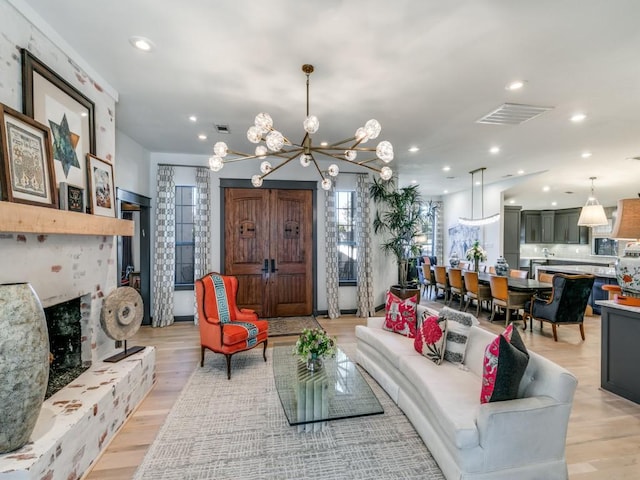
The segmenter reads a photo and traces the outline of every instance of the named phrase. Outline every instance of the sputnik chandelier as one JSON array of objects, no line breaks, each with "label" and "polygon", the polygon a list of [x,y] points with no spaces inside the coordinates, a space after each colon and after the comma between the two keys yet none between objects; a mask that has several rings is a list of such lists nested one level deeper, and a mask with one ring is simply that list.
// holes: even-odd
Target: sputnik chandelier
[{"label": "sputnik chandelier", "polygon": [[[393,160],[394,155],[392,143],[383,140],[375,147],[364,147],[360,145],[378,137],[381,130],[381,124],[375,119],[368,120],[364,126],[357,129],[353,137],[328,145],[314,146],[311,135],[319,130],[319,119],[309,113],[309,76],[314,70],[313,65],[305,64],[301,69],[306,75],[306,117],[303,123],[305,133],[300,144],[293,143],[280,132],[273,127],[273,121],[269,113],[259,113],[255,118],[255,122],[247,131],[248,141],[257,144],[254,155],[230,150],[225,142],[217,142],[214,146],[214,154],[209,160],[210,170],[220,171],[225,164],[240,160],[257,159],[262,160],[260,167],[261,174],[253,175],[251,180],[254,187],[262,186],[264,178],[299,157],[300,164],[305,168],[313,164],[322,179],[321,185],[324,190],[329,190],[333,183],[330,177],[337,177],[340,168],[334,163],[329,166],[326,171],[322,171],[316,159],[316,155],[322,155],[357,166],[366,168],[377,172],[383,180],[389,180],[394,172],[387,166],[378,166],[375,162],[380,160],[386,164]],[[374,151],[376,156],[357,160],[359,154],[366,154]],[[278,159],[279,163],[274,166],[266,157]]]}]

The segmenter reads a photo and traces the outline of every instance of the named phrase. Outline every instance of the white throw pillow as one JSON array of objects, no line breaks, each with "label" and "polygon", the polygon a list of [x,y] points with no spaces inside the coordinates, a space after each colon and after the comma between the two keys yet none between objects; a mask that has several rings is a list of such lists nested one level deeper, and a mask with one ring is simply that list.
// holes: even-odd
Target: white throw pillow
[{"label": "white throw pillow", "polygon": [[448,307],[443,307],[438,315],[447,319],[447,329],[446,344],[444,356],[444,360],[454,363],[463,363],[464,357],[469,331],[472,325],[479,325],[477,318],[471,314],[454,310]]}]

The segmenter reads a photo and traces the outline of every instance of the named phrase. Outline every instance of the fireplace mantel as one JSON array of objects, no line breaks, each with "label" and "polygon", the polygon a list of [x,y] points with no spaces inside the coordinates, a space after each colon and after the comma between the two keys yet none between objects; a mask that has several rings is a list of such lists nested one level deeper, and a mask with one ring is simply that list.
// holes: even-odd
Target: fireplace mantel
[{"label": "fireplace mantel", "polygon": [[0,206],[0,232],[77,235],[134,236],[134,221],[67,211],[44,207],[1,201]]}]

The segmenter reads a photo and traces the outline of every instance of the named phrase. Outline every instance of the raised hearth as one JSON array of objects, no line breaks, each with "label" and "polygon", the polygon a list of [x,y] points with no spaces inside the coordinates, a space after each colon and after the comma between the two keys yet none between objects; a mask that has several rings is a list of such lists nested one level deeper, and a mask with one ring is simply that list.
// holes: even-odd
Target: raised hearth
[{"label": "raised hearth", "polygon": [[80,478],[90,467],[103,449],[152,387],[155,380],[155,347],[148,348],[118,363],[95,362],[89,370],[80,375],[77,379],[45,401],[30,442],[20,449],[0,456],[0,480],[74,480]]}]

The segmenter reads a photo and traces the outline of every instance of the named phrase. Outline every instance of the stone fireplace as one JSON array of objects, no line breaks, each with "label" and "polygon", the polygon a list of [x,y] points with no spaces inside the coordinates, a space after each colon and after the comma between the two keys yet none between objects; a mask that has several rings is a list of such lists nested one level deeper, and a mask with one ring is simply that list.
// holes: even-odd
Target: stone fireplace
[{"label": "stone fireplace", "polygon": [[83,359],[82,340],[88,338],[87,334],[88,320],[90,316],[90,293],[86,295],[53,305],[44,309],[46,318],[49,338],[50,364],[47,392],[45,398],[49,397],[70,383],[91,366],[90,354]]},{"label": "stone fireplace", "polygon": [[[118,352],[114,341],[107,337],[100,324],[100,314],[104,297],[116,288],[117,277],[115,236],[89,235],[49,235],[0,233],[0,260],[4,268],[0,271],[0,283],[30,282],[46,311],[75,310],[75,319],[64,319],[61,325],[49,327],[59,329],[59,345],[52,348],[55,362],[57,357],[62,357],[61,362],[91,367],[45,401],[30,442],[20,449],[0,456],[0,479],[23,479],[72,480],[80,478],[89,468],[153,385],[155,378],[155,350],[152,346],[118,363],[106,363],[102,360]],[[57,312],[54,317],[64,317],[68,314]]]}]

